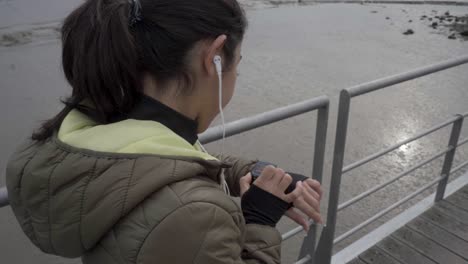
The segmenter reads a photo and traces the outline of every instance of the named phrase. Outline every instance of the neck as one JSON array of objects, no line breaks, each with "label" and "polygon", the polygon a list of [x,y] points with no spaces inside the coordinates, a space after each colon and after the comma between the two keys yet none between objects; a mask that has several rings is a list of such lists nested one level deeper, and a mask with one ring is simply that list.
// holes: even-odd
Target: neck
[{"label": "neck", "polygon": [[[198,107],[196,103],[199,100],[195,100],[193,96],[189,95],[185,95],[181,93],[178,86],[178,82],[169,82],[163,87],[156,82],[153,78],[148,75],[144,76],[143,89],[143,93],[148,96],[160,102],[183,115],[193,120],[197,120],[199,114],[197,109]],[[159,91],[165,91],[163,92],[157,92]]]}]

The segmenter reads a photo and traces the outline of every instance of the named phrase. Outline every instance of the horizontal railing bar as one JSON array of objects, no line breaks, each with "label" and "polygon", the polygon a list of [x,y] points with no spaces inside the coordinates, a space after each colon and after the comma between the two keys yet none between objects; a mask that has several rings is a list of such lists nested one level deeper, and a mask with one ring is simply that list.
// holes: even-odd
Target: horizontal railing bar
[{"label": "horizontal railing bar", "polygon": [[349,93],[351,97],[355,97],[390,86],[407,81],[450,68],[467,63],[468,63],[468,55],[457,58],[445,61],[399,74],[387,77],[372,81],[362,84],[346,89]]},{"label": "horizontal railing bar", "polygon": [[340,242],[348,237],[352,235],[361,229],[375,221],[389,212],[406,202],[428,189],[434,185],[438,182],[445,178],[445,176],[440,176],[425,185],[416,191],[389,207],[381,211],[372,217],[340,236],[333,241],[334,245]]},{"label": "horizontal railing bar", "polygon": [[2,187],[1,189],[0,187],[0,208],[4,207],[8,205],[9,205],[8,194],[6,187]]},{"label": "horizontal railing bar", "polygon": [[343,168],[343,172],[341,173],[345,173],[371,161],[388,153],[404,145],[416,140],[436,131],[445,127],[453,123],[461,117],[457,116],[452,118],[447,121],[435,126],[428,129],[416,135],[389,147],[375,154],[369,156],[361,160],[347,166]]},{"label": "horizontal railing bar", "polygon": [[457,172],[468,165],[468,161],[466,161],[464,162],[451,170],[450,174],[456,173]]},{"label": "horizontal railing bar", "polygon": [[[228,137],[248,131],[263,126],[270,124],[295,116],[302,114],[325,107],[328,107],[329,101],[328,96],[321,96],[315,98],[287,106],[275,109],[267,112],[244,118],[226,124],[226,137]],[[207,130],[207,131],[200,135],[200,142],[204,144],[212,142],[221,139],[223,133],[222,126],[217,126]]]},{"label": "horizontal railing bar", "polygon": [[[301,226],[299,226],[287,232],[282,235],[282,240],[284,241],[290,238],[304,230],[305,229]],[[313,220],[309,220],[308,224],[309,226],[313,224],[314,224],[314,222]]]},{"label": "horizontal railing bar", "polygon": [[299,226],[287,232],[282,235],[282,240],[284,241],[292,237],[300,232],[304,230],[305,229],[301,226]]},{"label": "horizontal railing bar", "polygon": [[466,138],[464,139],[459,141],[459,144],[458,142],[457,147],[459,147],[467,143],[468,143],[468,138]]},{"label": "horizontal railing bar", "polygon": [[304,264],[311,260],[311,257],[308,255],[298,261],[293,264]]},{"label": "horizontal railing bar", "polygon": [[391,179],[366,191],[355,197],[343,203],[338,206],[338,211],[340,211],[361,200],[366,197],[383,188],[401,178],[429,163],[442,156],[453,149],[453,147],[450,147],[445,150],[441,151],[433,156],[417,164],[406,171],[403,172],[394,178]]}]

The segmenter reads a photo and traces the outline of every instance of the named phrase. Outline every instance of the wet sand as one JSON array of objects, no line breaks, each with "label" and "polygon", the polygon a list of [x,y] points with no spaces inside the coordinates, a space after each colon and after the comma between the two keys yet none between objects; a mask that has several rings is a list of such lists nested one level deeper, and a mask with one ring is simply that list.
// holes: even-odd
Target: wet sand
[{"label": "wet sand", "polygon": [[[328,188],[333,140],[336,123],[337,95],[342,88],[440,61],[468,54],[468,42],[460,38],[449,40],[447,32],[432,28],[427,21],[419,20],[422,15],[430,16],[435,9],[439,15],[449,11],[452,15],[462,16],[468,14],[468,7],[459,6],[330,4],[326,5],[266,7],[257,6],[248,10],[250,27],[243,46],[243,61],[240,67],[240,76],[235,97],[226,111],[226,119],[232,120],[321,95],[330,95],[331,109],[324,186]],[[2,39],[0,43],[0,121],[3,125],[1,131],[0,168],[3,172],[8,156],[21,139],[28,136],[33,128],[42,120],[57,112],[60,107],[58,99],[70,92],[60,70],[60,47],[56,31],[60,20],[78,1],[46,0],[33,9],[27,0],[0,1],[0,35],[13,34],[13,38]],[[456,113],[468,111],[468,64],[358,98],[353,101],[345,164],[355,161],[444,120]],[[289,170],[306,174],[311,172],[315,114],[309,114],[228,139],[225,146],[230,154],[271,161]],[[425,139],[403,147],[392,153],[344,176],[340,200],[346,200],[386,180],[443,148],[448,143],[448,128]],[[440,172],[440,160],[341,213],[338,222],[338,233],[341,233],[421,186]],[[0,209],[0,238],[0,253],[3,263],[80,263],[76,260],[64,260],[42,254],[29,243],[21,232],[9,208]],[[301,235],[283,244],[283,263],[292,263],[295,259],[301,239]],[[279,225],[282,232],[293,226],[286,220]],[[468,150],[463,147],[457,160],[468,157]],[[220,144],[209,144],[208,149],[215,152],[220,150]],[[415,34],[403,35],[410,28]],[[4,185],[4,177],[0,175],[0,185]],[[468,136],[468,129],[464,129],[464,135]],[[354,237],[339,246],[353,241]]]}]

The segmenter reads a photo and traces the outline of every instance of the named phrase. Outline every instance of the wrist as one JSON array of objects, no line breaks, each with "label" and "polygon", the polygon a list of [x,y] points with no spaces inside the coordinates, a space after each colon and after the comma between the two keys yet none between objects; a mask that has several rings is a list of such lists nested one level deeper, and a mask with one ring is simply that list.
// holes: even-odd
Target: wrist
[{"label": "wrist", "polygon": [[241,201],[241,205],[246,224],[254,224],[267,225],[274,228],[284,214],[289,208],[289,204],[281,199],[253,184],[248,191],[242,196]]}]

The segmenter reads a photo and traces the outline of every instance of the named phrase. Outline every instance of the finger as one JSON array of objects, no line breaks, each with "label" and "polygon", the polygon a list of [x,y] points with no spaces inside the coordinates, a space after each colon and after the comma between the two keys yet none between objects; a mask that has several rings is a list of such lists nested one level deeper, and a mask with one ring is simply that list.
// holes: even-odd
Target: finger
[{"label": "finger", "polygon": [[311,219],[312,219],[317,223],[323,223],[321,216],[321,214],[312,209],[312,208],[305,203],[305,201],[297,201],[295,204],[295,208],[306,215]]},{"label": "finger", "polygon": [[[302,197],[307,204],[313,208],[316,212],[320,213],[320,205],[319,200],[314,197],[309,192],[305,191],[302,193]],[[305,189],[308,187],[304,188]]]},{"label": "finger", "polygon": [[320,182],[316,181],[318,180],[311,179],[309,179],[305,181],[310,187],[320,195],[321,198],[323,193],[322,188]]},{"label": "finger", "polygon": [[313,220],[318,223],[323,223],[320,213],[319,213],[316,211],[302,199],[302,196],[301,198],[296,200],[294,203],[295,208],[296,208]]},{"label": "finger", "polygon": [[275,168],[275,173],[272,179],[271,178],[272,184],[277,185],[279,184],[284,177],[285,175],[285,171],[283,169],[277,168],[276,170]]},{"label": "finger", "polygon": [[239,182],[240,186],[240,192],[241,196],[249,189],[252,181],[252,176],[249,172],[246,176],[240,178]]},{"label": "finger", "polygon": [[303,192],[303,185],[300,181],[296,183],[296,187],[291,193],[287,194],[284,195],[284,200],[289,203],[294,202],[297,198],[301,196]]},{"label": "finger", "polygon": [[285,174],[283,178],[281,180],[278,185],[279,189],[283,192],[288,188],[292,181],[292,177],[288,174]]},{"label": "finger", "polygon": [[313,196],[313,198],[317,200],[318,201],[322,200],[321,199],[321,196],[313,189],[307,184],[302,185],[305,187],[306,188],[304,188],[306,192]]},{"label": "finger", "polygon": [[267,181],[271,180],[274,176],[276,172],[276,168],[274,166],[270,165],[267,165],[263,170],[261,174],[257,180],[263,181],[263,180]]},{"label": "finger", "polygon": [[292,208],[285,213],[286,216],[295,222],[300,225],[307,231],[309,230],[309,227],[307,219],[304,216],[297,212]]}]

